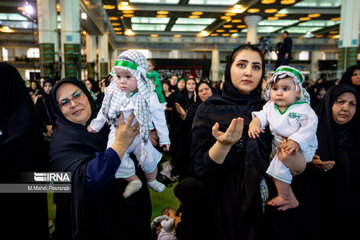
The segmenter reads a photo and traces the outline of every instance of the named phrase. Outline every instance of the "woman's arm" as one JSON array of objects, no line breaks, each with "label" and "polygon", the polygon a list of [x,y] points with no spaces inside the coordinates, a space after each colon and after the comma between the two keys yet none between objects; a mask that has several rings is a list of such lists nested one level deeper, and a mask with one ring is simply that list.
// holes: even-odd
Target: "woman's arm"
[{"label": "woman's arm", "polygon": [[88,163],[86,167],[86,189],[88,194],[93,194],[101,190],[113,179],[114,175],[120,164],[120,159],[124,154],[133,141],[135,137],[139,132],[138,128],[139,124],[137,123],[132,127],[131,127],[134,117],[135,117],[133,112],[126,123],[125,123],[123,119],[123,114],[120,115],[119,120],[119,125],[116,129],[115,138],[115,143],[108,149],[104,152],[96,153],[96,157],[90,161]]},{"label": "woman's arm", "polygon": [[210,148],[209,152],[209,156],[214,162],[218,164],[222,164],[224,161],[232,145],[238,141],[239,141],[242,135],[243,128],[244,124],[244,120],[242,118],[238,117],[239,118],[234,118],[225,133],[220,131],[219,130],[219,124],[215,123],[212,129],[212,134],[215,138],[217,140],[215,144]]}]

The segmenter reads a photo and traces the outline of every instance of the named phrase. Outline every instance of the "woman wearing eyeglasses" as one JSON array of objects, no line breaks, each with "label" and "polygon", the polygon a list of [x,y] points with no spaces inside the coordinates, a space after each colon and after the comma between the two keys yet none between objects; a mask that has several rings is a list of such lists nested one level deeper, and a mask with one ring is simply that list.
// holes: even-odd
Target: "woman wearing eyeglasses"
[{"label": "woman wearing eyeglasses", "polygon": [[[130,117],[126,124],[120,116],[119,125],[116,131],[116,139],[114,145],[105,151],[107,142],[108,127],[104,127],[99,133],[88,133],[87,126],[91,120],[96,117],[98,110],[90,94],[83,83],[74,78],[67,78],[58,82],[51,91],[51,102],[57,117],[56,126],[50,145],[50,171],[65,172],[71,172],[72,194],[54,194],[54,201],[56,208],[56,216],[55,239],[114,239],[118,237],[125,239],[145,239],[150,230],[151,204],[148,190],[145,185],[129,203],[122,198],[122,191],[128,183],[121,179],[115,180],[114,175],[121,162],[121,157],[138,133],[136,125],[131,127],[134,116]],[[139,171],[139,177],[143,176]]]}]

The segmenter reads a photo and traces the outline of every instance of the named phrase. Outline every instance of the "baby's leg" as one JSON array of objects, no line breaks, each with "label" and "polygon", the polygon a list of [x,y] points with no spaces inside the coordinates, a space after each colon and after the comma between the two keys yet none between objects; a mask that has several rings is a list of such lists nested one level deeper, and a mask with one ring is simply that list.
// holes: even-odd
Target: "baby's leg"
[{"label": "baby's leg", "polygon": [[278,195],[269,201],[268,202],[267,204],[272,206],[279,207],[278,210],[280,210],[284,211],[288,209],[298,207],[299,203],[296,198],[292,191],[291,186],[291,185],[285,182],[279,180],[273,177],[275,185],[277,189]]},{"label": "baby's leg", "polygon": [[136,192],[140,190],[142,186],[142,182],[140,180],[137,176],[138,175],[132,175],[132,176],[125,178],[124,178],[128,183],[128,184],[125,189],[123,193],[124,198],[128,198],[129,197]]},{"label": "baby's leg", "polygon": [[[158,171],[157,165],[160,161],[162,157],[162,154],[154,148],[150,142],[146,145],[146,156],[144,161],[141,166],[145,174],[148,186],[152,189],[157,192],[162,192],[166,188],[165,185],[160,182],[159,183],[156,179]],[[139,160],[140,158],[142,153],[141,151],[140,144],[137,144],[139,145],[135,148],[134,153]]]},{"label": "baby's leg", "polygon": [[161,192],[165,190],[165,185],[160,182],[159,183],[156,179],[157,173],[157,167],[151,172],[145,172],[145,176],[147,181],[148,186],[152,189],[157,192]]}]

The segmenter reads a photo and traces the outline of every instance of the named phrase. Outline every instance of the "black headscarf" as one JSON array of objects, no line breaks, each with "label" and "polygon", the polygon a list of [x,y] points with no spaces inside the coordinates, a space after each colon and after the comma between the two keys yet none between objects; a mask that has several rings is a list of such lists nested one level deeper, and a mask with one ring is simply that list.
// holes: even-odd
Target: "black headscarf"
[{"label": "black headscarf", "polygon": [[186,240],[196,239],[197,240],[204,239],[204,231],[207,231],[204,228],[204,219],[205,215],[204,210],[204,186],[200,181],[195,178],[185,178],[178,183],[174,188],[174,193],[181,203],[181,222],[176,230],[177,235],[179,240],[185,239]]},{"label": "black headscarf", "polygon": [[[355,89],[349,85],[345,84],[340,84],[334,86],[329,89],[314,111],[318,114],[319,123],[317,131],[318,147],[316,154],[320,156],[320,161],[335,161],[334,167],[330,170],[326,172],[313,166],[309,163],[304,173],[294,178],[295,182],[301,186],[300,191],[297,196],[300,203],[299,210],[301,226],[302,236],[307,239],[332,239],[342,237],[347,238],[348,234],[351,236],[351,231],[357,228],[351,227],[354,217],[360,215],[360,210],[358,202],[358,190],[360,186],[360,181],[358,177],[358,170],[360,166],[360,133],[359,118],[360,114],[359,109],[359,95]],[[356,96],[357,102],[357,107],[356,112],[352,120],[345,124],[339,124],[335,122],[332,116],[332,107],[337,98],[342,94],[347,92],[351,92]]]},{"label": "black headscarf", "polygon": [[[349,85],[345,84],[340,84],[334,86],[328,90],[323,99],[315,110],[318,116],[319,122],[320,123],[317,130],[318,144],[318,149],[317,154],[321,156],[321,159],[324,161],[337,159],[339,156],[337,155],[336,146],[339,141],[344,142],[348,141],[343,137],[348,138],[355,133],[360,141],[359,110],[359,94],[354,88]],[[338,124],[333,120],[332,113],[332,107],[335,101],[339,96],[346,92],[351,92],[356,96],[357,100],[357,110],[352,120],[345,124]],[[342,136],[338,134],[343,134]]]},{"label": "black headscarf", "polygon": [[347,69],[343,75],[339,83],[339,84],[344,83],[342,84],[347,84],[353,86],[360,94],[360,86],[356,86],[352,83],[351,79],[354,71],[356,70],[360,70],[360,66],[358,65],[353,65],[355,66],[351,66],[348,68]]},{"label": "black headscarf", "polygon": [[[21,77],[17,69],[10,64],[0,63],[0,80],[1,84],[0,91],[0,101],[1,105],[0,112],[0,156],[1,162],[0,177],[3,182],[7,182],[19,173],[26,172],[38,172],[47,171],[47,158],[43,154],[43,149],[44,143],[41,134],[39,120],[32,101]],[[47,209],[46,194],[38,193],[18,193],[12,194],[9,193],[5,194],[0,194],[0,206],[1,218],[0,222],[2,234],[19,238],[48,239],[47,218]],[[21,223],[21,230],[19,230],[19,219]],[[10,180],[10,184],[17,182]]]},{"label": "black headscarf", "polygon": [[[55,119],[56,119],[52,109],[51,103],[50,94],[46,94],[43,88],[41,88],[40,93],[42,97],[38,98],[36,101],[35,108],[39,111],[40,119],[41,120],[43,125],[55,124]],[[43,85],[44,87],[46,83],[50,83],[52,87],[53,85],[54,87],[54,82],[52,78],[48,77],[46,77],[45,76]],[[43,127],[43,132],[47,133],[46,132],[46,129],[44,125]]]},{"label": "black headscarf", "polygon": [[[57,211],[57,217],[60,223],[66,225],[70,224],[72,229],[72,236],[80,236],[77,234],[87,232],[83,229],[87,224],[87,209],[86,184],[86,163],[95,157],[95,152],[100,152],[105,151],[107,140],[107,128],[105,127],[97,134],[88,132],[86,127],[96,116],[97,110],[93,99],[83,83],[75,78],[66,78],[59,81],[51,90],[51,103],[57,118],[56,123],[57,127],[52,137],[50,145],[50,168],[52,171],[71,172],[72,176],[72,184],[73,188],[71,194],[54,194],[54,202],[57,204],[65,204],[59,207],[67,213]],[[56,94],[60,86],[66,83],[74,84],[82,90],[90,102],[92,114],[86,125],[86,126],[72,122],[66,119],[57,104],[56,98]]]},{"label": "black headscarf", "polygon": [[[210,214],[206,220],[210,222],[209,231],[212,238],[237,239],[254,239],[256,235],[261,234],[260,226],[262,210],[260,191],[260,182],[264,178],[269,159],[271,140],[271,135],[268,130],[257,139],[248,139],[247,134],[249,124],[251,120],[251,112],[261,110],[265,102],[261,98],[261,78],[257,87],[249,94],[241,94],[232,83],[230,71],[233,61],[239,51],[248,49],[261,56],[264,70],[263,55],[259,49],[251,45],[242,45],[234,50],[229,58],[225,70],[225,80],[221,96],[212,96],[198,107],[192,127],[192,157],[194,161],[194,170],[198,177],[205,183],[207,196],[209,202],[206,211]],[[208,151],[216,141],[212,134],[212,128],[215,123],[219,122],[219,131],[225,132],[233,119],[241,116],[244,120],[243,137],[232,146],[224,161],[221,165],[209,160]],[[219,220],[222,216],[227,219]]]}]

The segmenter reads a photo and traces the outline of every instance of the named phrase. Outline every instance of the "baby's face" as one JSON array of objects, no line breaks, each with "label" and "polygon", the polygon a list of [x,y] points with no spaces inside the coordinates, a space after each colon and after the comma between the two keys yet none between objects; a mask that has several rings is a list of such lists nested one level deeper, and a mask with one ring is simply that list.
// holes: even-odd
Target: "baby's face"
[{"label": "baby's face", "polygon": [[121,91],[128,93],[132,93],[136,91],[137,89],[137,81],[135,77],[128,71],[120,68],[115,68],[116,80],[117,85]]},{"label": "baby's face", "polygon": [[176,211],[177,210],[173,209],[169,211],[167,215],[173,219],[174,219],[178,216],[176,216]]},{"label": "baby's face", "polygon": [[288,77],[283,79],[278,80],[274,83],[271,84],[270,95],[271,100],[276,103],[277,107],[286,107],[296,102],[296,97],[299,97],[300,93],[299,90],[297,93],[296,88],[296,86],[294,82],[292,77]]}]

